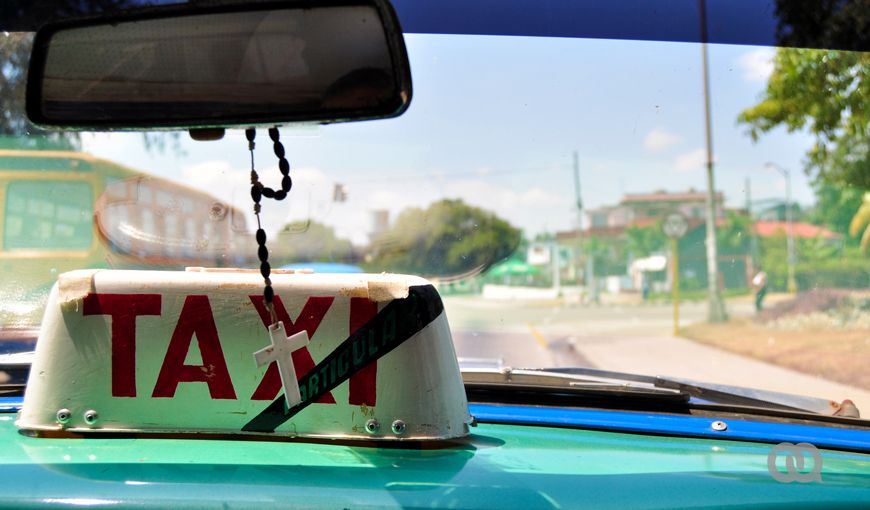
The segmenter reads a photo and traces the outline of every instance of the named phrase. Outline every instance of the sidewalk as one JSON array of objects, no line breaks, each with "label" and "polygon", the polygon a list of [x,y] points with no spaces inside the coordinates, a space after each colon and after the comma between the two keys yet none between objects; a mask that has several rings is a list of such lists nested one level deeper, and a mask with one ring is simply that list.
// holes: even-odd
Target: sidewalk
[{"label": "sidewalk", "polygon": [[656,337],[610,337],[597,339],[585,338],[573,342],[574,348],[595,367],[616,371],[690,379],[712,383],[747,387],[829,399],[838,402],[848,398],[852,400],[865,418],[870,417],[870,391],[855,388],[710,347],[677,337],[660,336]]}]

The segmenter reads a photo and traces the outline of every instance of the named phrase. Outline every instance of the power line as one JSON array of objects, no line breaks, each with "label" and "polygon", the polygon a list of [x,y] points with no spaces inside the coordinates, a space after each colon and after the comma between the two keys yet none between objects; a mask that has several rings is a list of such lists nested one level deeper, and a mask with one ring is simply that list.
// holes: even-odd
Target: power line
[{"label": "power line", "polygon": [[563,171],[571,167],[567,165],[556,166],[516,169],[490,170],[483,171],[479,170],[467,171],[445,172],[432,172],[416,174],[412,173],[405,173],[389,175],[382,175],[374,178],[358,179],[345,179],[344,182],[352,183],[356,184],[361,183],[378,182],[395,181],[400,179],[415,180],[423,178],[431,179],[453,177],[465,177],[469,176],[482,177],[487,177],[495,175],[499,175]]}]

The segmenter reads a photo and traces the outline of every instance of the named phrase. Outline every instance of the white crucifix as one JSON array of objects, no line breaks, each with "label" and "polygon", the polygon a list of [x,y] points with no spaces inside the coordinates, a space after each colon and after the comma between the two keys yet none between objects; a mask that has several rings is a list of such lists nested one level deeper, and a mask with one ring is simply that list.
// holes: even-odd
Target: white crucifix
[{"label": "white crucifix", "polygon": [[293,352],[308,345],[309,339],[307,331],[303,330],[287,338],[283,322],[278,322],[268,327],[272,343],[273,344],[254,353],[254,357],[258,367],[274,362],[277,364],[285,396],[287,408],[291,408],[302,401],[297,378],[292,356]]}]

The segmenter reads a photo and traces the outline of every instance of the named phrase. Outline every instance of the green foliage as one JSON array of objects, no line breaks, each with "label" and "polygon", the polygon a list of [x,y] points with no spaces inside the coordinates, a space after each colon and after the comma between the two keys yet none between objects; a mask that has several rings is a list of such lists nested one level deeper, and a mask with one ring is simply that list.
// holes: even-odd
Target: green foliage
[{"label": "green foliage", "polygon": [[583,260],[586,255],[591,255],[594,259],[594,274],[597,278],[612,275],[626,274],[628,270],[627,265],[626,244],[618,240],[591,236],[593,237],[584,237],[582,241],[581,253],[585,253]]},{"label": "green foliage", "polygon": [[271,252],[270,259],[275,266],[298,262],[350,262],[353,254],[353,248],[350,241],[336,236],[333,228],[318,222],[310,221],[308,222],[295,222],[285,225],[278,234],[273,242],[268,243]]},{"label": "green foliage", "polygon": [[806,171],[828,182],[848,184],[864,189],[870,189],[870,86],[870,53],[784,48],[777,51],[774,61],[774,69],[761,101],[739,114],[738,121],[749,125],[749,134],[755,141],[764,133],[783,125],[791,132],[808,129],[816,141],[807,154]]},{"label": "green foliage", "polygon": [[719,225],[716,230],[717,243],[719,251],[719,255],[741,255],[749,253],[750,248],[751,230],[751,225],[752,221],[749,216],[731,211],[726,211],[726,221],[723,225]]},{"label": "green foliage", "polygon": [[668,243],[668,239],[659,224],[654,226],[642,227],[630,226],[625,231],[628,243],[628,250],[637,258],[641,258],[646,257],[654,253],[664,251]]},{"label": "green foliage", "polygon": [[801,47],[834,48],[854,50],[866,49],[870,40],[870,10],[866,0],[775,0],[775,13],[777,21],[776,37],[779,47]]},{"label": "green foliage", "polygon": [[427,209],[413,208],[407,209],[401,213],[392,227],[378,237],[374,242],[375,255],[371,265],[377,269],[433,276],[461,274],[487,267],[505,258],[515,251],[521,240],[521,232],[504,220],[485,210],[465,204],[460,200],[444,200],[431,204]]},{"label": "green foliage", "polygon": [[[27,72],[34,34],[26,32],[13,32],[0,37],[0,106],[0,137],[4,138],[0,143],[0,147],[5,148],[36,150],[81,150],[81,141],[79,133],[75,131],[51,131],[40,129],[28,120],[25,111],[25,90],[27,78]],[[181,132],[144,132],[142,138],[147,151],[164,152],[169,143],[177,155],[184,155],[180,144]],[[99,3],[107,8],[121,7],[126,3],[122,0],[103,0]],[[69,13],[74,13],[83,7],[74,2],[65,8]]]},{"label": "green foliage", "polygon": [[[796,239],[796,278],[799,290],[826,287],[849,288],[867,288],[870,271],[866,258],[862,257],[857,246],[842,247],[840,243],[819,238],[817,239]],[[778,291],[784,291],[787,287],[787,236],[783,233],[778,235],[761,239],[761,259],[759,265],[767,274],[771,288]]]},{"label": "green foliage", "polygon": [[[702,285],[690,288],[685,287],[681,284],[680,294],[679,298],[681,302],[695,302],[706,301],[709,295],[706,286]],[[746,286],[742,288],[725,288],[720,291],[723,298],[730,298],[748,295],[750,291]],[[668,303],[672,302],[672,294],[669,290],[668,292],[651,292],[647,301],[654,302],[664,302]]]},{"label": "green foliage", "polygon": [[0,38],[0,90],[0,136],[5,136],[16,142],[13,148],[20,149],[42,149],[75,150],[80,147],[79,135],[75,132],[52,132],[41,130],[28,121],[24,109],[25,90],[28,66],[33,37],[32,33],[14,32]]},{"label": "green foliage", "polygon": [[816,200],[816,206],[810,221],[824,225],[832,231],[848,236],[850,223],[855,213],[862,204],[863,190],[852,186],[843,186],[832,184],[822,181],[818,181],[814,185]]},{"label": "green foliage", "polygon": [[799,290],[807,290],[819,288],[848,288],[865,289],[870,287],[870,270],[866,258],[843,256],[810,263],[799,263],[796,267],[796,279]]},{"label": "green foliage", "polygon": [[870,254],[870,190],[863,195],[861,204],[857,209],[849,225],[849,235],[856,238],[860,236],[860,245],[861,251],[865,254]]}]

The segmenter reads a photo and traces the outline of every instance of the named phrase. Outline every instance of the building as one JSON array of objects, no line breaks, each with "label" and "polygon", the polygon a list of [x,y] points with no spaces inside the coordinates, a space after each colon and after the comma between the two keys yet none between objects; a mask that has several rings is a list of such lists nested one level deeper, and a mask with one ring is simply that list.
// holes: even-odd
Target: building
[{"label": "building", "polygon": [[[706,204],[706,193],[691,188],[684,192],[670,192],[663,190],[658,190],[652,193],[625,194],[618,205],[601,207],[587,211],[587,223],[589,231],[609,234],[618,233],[620,229],[624,229],[630,226],[648,226],[656,223],[670,212],[680,212],[689,219],[703,220],[705,216]],[[724,198],[722,192],[716,192],[715,197],[716,218],[722,218],[724,214]]]},{"label": "building", "polygon": [[[787,221],[787,209],[785,200],[771,198],[773,199],[764,199],[753,202],[753,219],[760,221]],[[793,201],[788,208],[791,209],[792,219],[796,221],[804,218],[804,213],[800,206]]]},{"label": "building", "polygon": [[[793,236],[797,239],[820,239],[833,242],[842,240],[843,236],[824,227],[817,225],[801,222],[792,222],[791,227]],[[787,236],[789,225],[786,221],[757,221],[753,223],[753,231],[758,236],[764,238],[779,236]]]},{"label": "building", "polygon": [[[632,227],[642,228],[651,227],[658,228],[659,223],[670,213],[679,212],[688,218],[689,229],[686,236],[680,241],[681,271],[684,275],[683,286],[690,287],[706,285],[706,262],[704,238],[707,193],[690,188],[686,191],[670,192],[662,189],[649,193],[625,194],[617,205],[601,207],[587,211],[587,226],[583,233],[583,238],[592,240],[596,250],[595,273],[598,278],[630,275],[632,263],[640,256],[631,251],[627,230]],[[747,263],[747,253],[720,253],[720,273],[725,275],[722,283],[729,287],[744,287],[749,269]],[[714,194],[717,224],[723,224],[725,220],[724,196],[720,191]],[[560,244],[578,244],[577,231],[557,233],[556,238]],[[669,279],[663,270],[657,272],[662,274],[649,275],[655,282]],[[576,264],[581,265],[582,261],[578,260]]]}]

